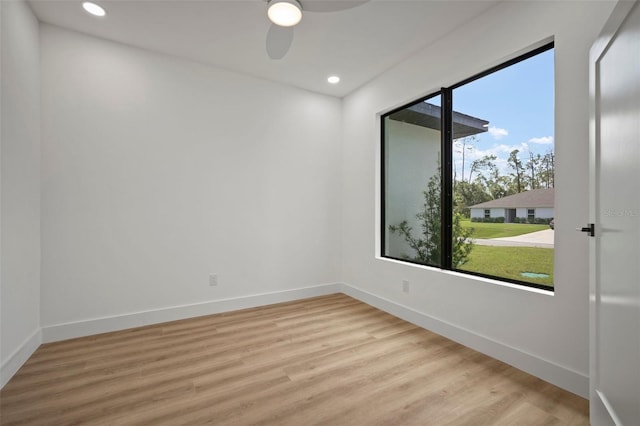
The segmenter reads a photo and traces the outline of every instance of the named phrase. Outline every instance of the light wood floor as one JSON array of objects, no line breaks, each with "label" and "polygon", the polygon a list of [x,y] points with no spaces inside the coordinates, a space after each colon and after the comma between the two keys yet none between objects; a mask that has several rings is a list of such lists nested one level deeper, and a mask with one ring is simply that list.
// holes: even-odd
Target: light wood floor
[{"label": "light wood floor", "polygon": [[475,425],[588,425],[588,401],[530,375],[344,295],[338,294],[305,300],[209,316],[42,345],[1,392],[1,424],[56,425],[79,424],[104,425],[128,424],[167,425],[191,424],[246,425]]}]

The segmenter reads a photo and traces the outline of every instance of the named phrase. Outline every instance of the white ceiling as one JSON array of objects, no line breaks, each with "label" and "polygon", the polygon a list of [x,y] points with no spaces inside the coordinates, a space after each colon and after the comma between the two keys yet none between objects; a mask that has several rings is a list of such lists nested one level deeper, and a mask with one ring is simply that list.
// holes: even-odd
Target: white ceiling
[{"label": "white ceiling", "polygon": [[[81,0],[29,0],[34,12],[41,21],[96,36],[295,86],[317,92],[340,97],[344,96],[389,68],[493,6],[498,0],[372,0],[356,8],[330,13],[308,12],[304,14],[303,20],[294,30],[294,41],[288,54],[282,60],[272,60],[267,56],[265,42],[270,23],[266,17],[266,0],[207,0],[94,0],[108,10],[105,18],[94,18],[82,10]],[[331,85],[325,80],[332,74],[338,74],[342,80],[338,85]]]}]

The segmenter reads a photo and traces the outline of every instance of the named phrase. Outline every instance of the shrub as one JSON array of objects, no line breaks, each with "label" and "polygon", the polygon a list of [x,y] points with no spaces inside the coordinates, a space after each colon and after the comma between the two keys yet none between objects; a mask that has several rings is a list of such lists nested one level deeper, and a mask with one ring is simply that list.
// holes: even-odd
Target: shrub
[{"label": "shrub", "polygon": [[528,220],[530,219],[523,217],[519,218],[518,217],[514,218],[513,223],[532,224],[544,224],[548,225],[552,219],[553,218],[541,218],[537,217],[532,220]]},{"label": "shrub", "polygon": [[537,224],[544,224],[548,225],[552,219],[553,218],[534,218],[534,223]]},{"label": "shrub", "polygon": [[[401,235],[416,254],[411,258],[416,262],[429,265],[441,265],[441,235],[440,202],[441,198],[440,167],[438,163],[438,173],[432,176],[428,181],[427,190],[423,191],[424,201],[422,210],[415,215],[421,226],[421,232],[414,235],[412,228],[405,219],[397,225],[389,225],[389,232]],[[461,225],[462,215],[455,212],[452,223],[453,227],[452,267],[456,268],[468,262],[469,256],[474,245],[471,239],[473,229],[466,228]]]},{"label": "shrub", "polygon": [[475,217],[470,219],[473,222],[492,223],[504,223],[505,219],[504,217],[499,217],[481,218]]}]

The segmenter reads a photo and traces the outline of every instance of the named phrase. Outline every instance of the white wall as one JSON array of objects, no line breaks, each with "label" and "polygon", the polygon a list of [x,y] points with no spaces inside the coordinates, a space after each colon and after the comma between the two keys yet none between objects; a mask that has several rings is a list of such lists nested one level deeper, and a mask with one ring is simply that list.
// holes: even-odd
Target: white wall
[{"label": "white wall", "polygon": [[[43,184],[42,215],[42,326],[46,328],[61,324],[304,287],[339,281],[341,246],[340,174],[341,100],[231,73],[45,25],[41,27],[42,58]],[[209,273],[219,273],[219,285],[211,288],[208,283]]]},{"label": "white wall", "polygon": [[[387,190],[385,212],[387,225],[397,225],[405,219],[413,229],[415,238],[421,235],[421,223],[415,216],[423,209],[424,201],[423,193],[426,189],[430,177],[437,173],[440,148],[440,131],[412,124],[388,119],[385,126],[386,136],[385,144],[386,160],[385,168],[387,172],[386,180]],[[398,258],[413,257],[416,253],[406,242],[402,236],[389,232],[387,226],[385,241],[387,245],[387,255]]]},{"label": "white wall", "polygon": [[[586,262],[588,255],[587,239],[572,229],[587,221],[588,139],[588,51],[613,6],[614,2],[503,2],[364,86],[344,100],[343,197],[343,279],[363,292],[370,300],[381,305],[407,307],[400,310],[412,318],[420,318],[446,334],[582,395],[588,395],[588,286]],[[557,171],[555,293],[550,295],[459,274],[377,258],[380,252],[377,237],[379,233],[379,121],[378,114],[471,76],[514,56],[554,36],[556,44],[556,154],[559,166]],[[411,282],[409,293],[402,293],[402,279]]]},{"label": "white wall", "polygon": [[[554,208],[535,208],[535,218],[554,218]],[[490,210],[490,217],[506,217],[506,212],[504,208],[494,208]],[[484,218],[484,209],[479,208],[477,209],[470,209],[470,218]],[[516,208],[516,217],[521,218],[527,218],[527,208]]]},{"label": "white wall", "polygon": [[544,208],[540,207],[542,208],[536,208],[535,211],[535,217],[540,218],[553,218],[554,216],[554,208]]},{"label": "white wall", "polygon": [[496,218],[500,217],[505,218],[507,217],[507,214],[506,209],[502,208],[493,208],[491,209],[490,210],[490,217],[492,218]]},{"label": "white wall", "polygon": [[27,4],[21,1],[1,1],[1,24],[1,173],[0,316],[0,355],[1,363],[0,388],[10,378],[40,342],[40,127],[40,99],[38,23]]},{"label": "white wall", "polygon": [[[489,216],[492,218],[507,218],[507,212],[505,208],[490,208]],[[470,218],[480,218],[484,219],[485,215],[484,216],[485,210],[484,208],[479,208],[475,209],[470,209]],[[526,209],[525,212],[526,213]]]},{"label": "white wall", "polygon": [[484,210],[486,209],[478,208],[473,208],[471,209],[470,210],[470,218],[484,218]]},{"label": "white wall", "polygon": [[[41,27],[42,119],[42,198],[39,210],[38,149],[38,31],[36,22],[23,3],[3,2],[2,7],[2,346],[3,378],[6,358],[39,339],[38,324],[47,327],[176,306],[281,291],[343,280],[362,298],[404,307],[418,318],[428,318],[440,331],[586,396],[587,388],[587,284],[586,267],[587,240],[572,229],[587,220],[587,52],[614,3],[610,2],[504,2],[358,90],[342,102],[338,100],[46,26]],[[556,293],[552,296],[457,274],[375,258],[379,253],[379,114],[495,65],[552,35],[556,41],[556,154],[558,158],[556,212]],[[42,234],[42,290],[38,292],[40,210]],[[220,286],[208,287],[208,273],[220,273]],[[403,278],[412,282],[409,294],[400,292]],[[567,373],[553,378],[551,372]]]},{"label": "white wall", "polygon": [[[535,208],[535,218],[554,218],[554,208]],[[528,218],[528,208],[516,208],[516,217],[521,218]]]}]

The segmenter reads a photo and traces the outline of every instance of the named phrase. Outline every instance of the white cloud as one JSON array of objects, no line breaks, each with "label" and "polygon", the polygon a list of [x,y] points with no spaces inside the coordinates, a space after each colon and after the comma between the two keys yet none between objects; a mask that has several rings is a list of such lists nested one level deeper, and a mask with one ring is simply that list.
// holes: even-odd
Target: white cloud
[{"label": "white cloud", "polygon": [[494,127],[489,127],[488,131],[494,139],[499,140],[508,135],[509,134],[507,130],[502,128],[500,128],[493,126]]},{"label": "white cloud", "polygon": [[500,157],[504,154],[510,154],[513,150],[517,149],[521,152],[529,150],[529,146],[525,141],[520,144],[516,145],[508,145],[504,144],[494,145],[486,150],[481,151],[477,151],[478,157],[479,159],[486,155],[495,155]]},{"label": "white cloud", "polygon": [[553,144],[554,140],[554,136],[547,136],[543,137],[538,137],[530,138],[528,142],[536,144]]}]

